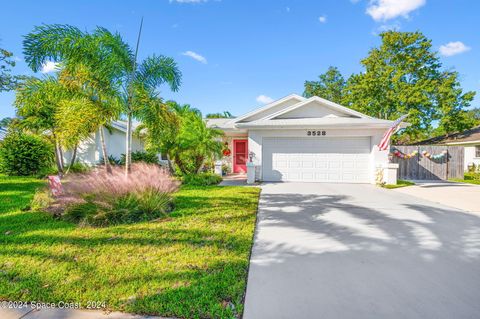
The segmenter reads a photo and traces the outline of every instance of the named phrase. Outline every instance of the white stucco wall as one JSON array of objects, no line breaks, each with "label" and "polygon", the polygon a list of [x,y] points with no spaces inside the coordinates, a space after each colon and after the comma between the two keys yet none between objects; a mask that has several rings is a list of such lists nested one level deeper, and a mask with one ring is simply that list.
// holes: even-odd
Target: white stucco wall
[{"label": "white stucco wall", "polygon": [[480,146],[480,144],[476,144],[476,145],[469,145],[464,147],[464,167],[466,172],[468,170],[468,166],[472,164],[470,163],[473,163],[477,166],[475,167],[479,167],[480,163],[480,157],[476,157],[475,154],[475,146],[477,145]]},{"label": "white stucco wall", "polygon": [[[367,136],[371,137],[371,158],[370,169],[371,183],[375,183],[375,168],[379,165],[388,163],[388,151],[379,151],[377,145],[380,141],[386,129],[321,129],[327,131],[327,136],[321,138],[336,137],[352,137]],[[261,169],[262,161],[262,142],[264,137],[306,137],[306,133],[307,129],[279,129],[275,130],[249,130],[249,151],[254,153],[253,161],[257,165],[256,176],[257,179],[262,179],[262,173]]]},{"label": "white stucco wall", "polygon": [[[77,161],[90,166],[97,164],[102,159],[102,152],[100,142],[99,133],[97,132],[88,139],[82,142],[77,149]],[[112,155],[116,158],[120,159],[122,154],[125,154],[125,132],[119,130],[114,128],[111,132],[104,128],[104,133],[106,146],[108,155]],[[144,151],[144,145],[142,141],[136,137],[132,137],[132,151]],[[66,163],[70,161],[73,152],[70,150],[65,152],[64,156]]]}]

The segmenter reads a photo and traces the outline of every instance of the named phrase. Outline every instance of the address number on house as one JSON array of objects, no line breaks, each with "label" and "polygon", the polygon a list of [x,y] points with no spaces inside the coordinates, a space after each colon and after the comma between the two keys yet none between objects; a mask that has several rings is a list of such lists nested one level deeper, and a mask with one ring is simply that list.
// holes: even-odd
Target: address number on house
[{"label": "address number on house", "polygon": [[308,130],[307,132],[307,136],[324,136],[326,135],[326,131],[324,130]]}]

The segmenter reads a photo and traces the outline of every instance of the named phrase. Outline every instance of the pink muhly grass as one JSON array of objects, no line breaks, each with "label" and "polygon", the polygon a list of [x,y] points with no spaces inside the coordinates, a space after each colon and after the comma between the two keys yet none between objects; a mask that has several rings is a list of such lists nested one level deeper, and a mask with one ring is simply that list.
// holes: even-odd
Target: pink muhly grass
[{"label": "pink muhly grass", "polygon": [[132,165],[130,174],[126,176],[123,167],[112,167],[112,173],[107,173],[102,169],[98,169],[82,174],[74,174],[69,177],[64,184],[64,196],[80,199],[88,195],[92,195],[96,197],[118,197],[129,194],[136,193],[138,194],[147,191],[153,191],[161,193],[169,194],[178,190],[179,182],[172,178],[166,169],[154,164],[136,163]]}]

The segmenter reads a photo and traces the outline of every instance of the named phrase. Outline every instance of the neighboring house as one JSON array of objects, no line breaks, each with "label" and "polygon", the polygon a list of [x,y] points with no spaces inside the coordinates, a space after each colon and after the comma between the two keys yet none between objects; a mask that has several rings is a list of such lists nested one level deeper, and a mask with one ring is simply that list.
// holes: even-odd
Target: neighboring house
[{"label": "neighboring house", "polygon": [[[110,130],[104,128],[105,141],[108,155],[120,159],[122,154],[125,154],[126,140],[126,122],[120,121],[113,121],[110,126]],[[80,144],[77,149],[77,161],[89,165],[94,165],[99,163],[103,159],[99,133],[97,132],[91,136],[91,137]],[[144,144],[142,140],[134,136],[132,138],[132,151],[144,151]],[[66,151],[64,155],[66,161],[70,161],[72,155],[72,151]],[[139,125],[134,123],[133,130]]]},{"label": "neighboring house", "polygon": [[436,137],[431,139],[425,140],[417,144],[423,145],[430,144],[436,145],[459,146],[464,146],[464,167],[466,172],[470,166],[474,163],[477,168],[480,164],[480,125],[471,129],[461,132],[445,136]]},{"label": "neighboring house", "polygon": [[389,163],[388,151],[379,151],[377,146],[386,130],[392,125],[392,121],[376,119],[343,106],[318,97],[306,98],[293,94],[268,104],[244,115],[233,119],[207,119],[207,125],[224,131],[226,145],[231,155],[224,158],[233,173],[242,173],[246,171],[246,165],[250,155],[256,167],[256,179],[266,181],[342,182],[347,183],[374,183],[378,166]]},{"label": "neighboring house", "polygon": [[7,130],[1,127],[0,128],[0,141],[1,141],[5,138],[7,134]]}]

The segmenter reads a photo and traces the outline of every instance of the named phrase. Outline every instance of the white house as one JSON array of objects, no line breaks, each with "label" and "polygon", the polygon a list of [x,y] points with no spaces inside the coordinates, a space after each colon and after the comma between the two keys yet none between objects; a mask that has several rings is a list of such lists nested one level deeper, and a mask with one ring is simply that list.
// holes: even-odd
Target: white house
[{"label": "white house", "polygon": [[246,163],[251,159],[256,166],[256,179],[266,181],[337,182],[344,183],[375,183],[378,166],[389,164],[388,151],[379,151],[377,146],[386,130],[392,125],[392,121],[377,119],[324,99],[317,97],[306,98],[292,94],[234,119],[208,119],[206,125],[224,130],[226,145],[230,154],[224,159],[234,173],[242,173],[246,171]]},{"label": "white house", "polygon": [[[110,126],[110,130],[105,128],[103,129],[104,131],[105,141],[108,154],[120,160],[122,154],[125,154],[126,142],[126,122],[122,121],[113,121]],[[77,161],[91,166],[99,163],[102,159],[102,150],[101,148],[99,132],[97,132],[88,139],[82,142],[77,149]],[[144,151],[144,144],[142,140],[134,136],[132,138],[132,151]],[[72,151],[67,151],[64,155],[66,161],[70,160],[72,155]],[[134,131],[138,124],[134,124],[133,127]]]},{"label": "white house", "polygon": [[461,132],[449,135],[450,136],[442,136],[426,140],[421,142],[421,144],[434,144],[452,146],[464,146],[464,167],[465,171],[474,164],[478,168],[480,164],[480,125],[471,129]]}]

